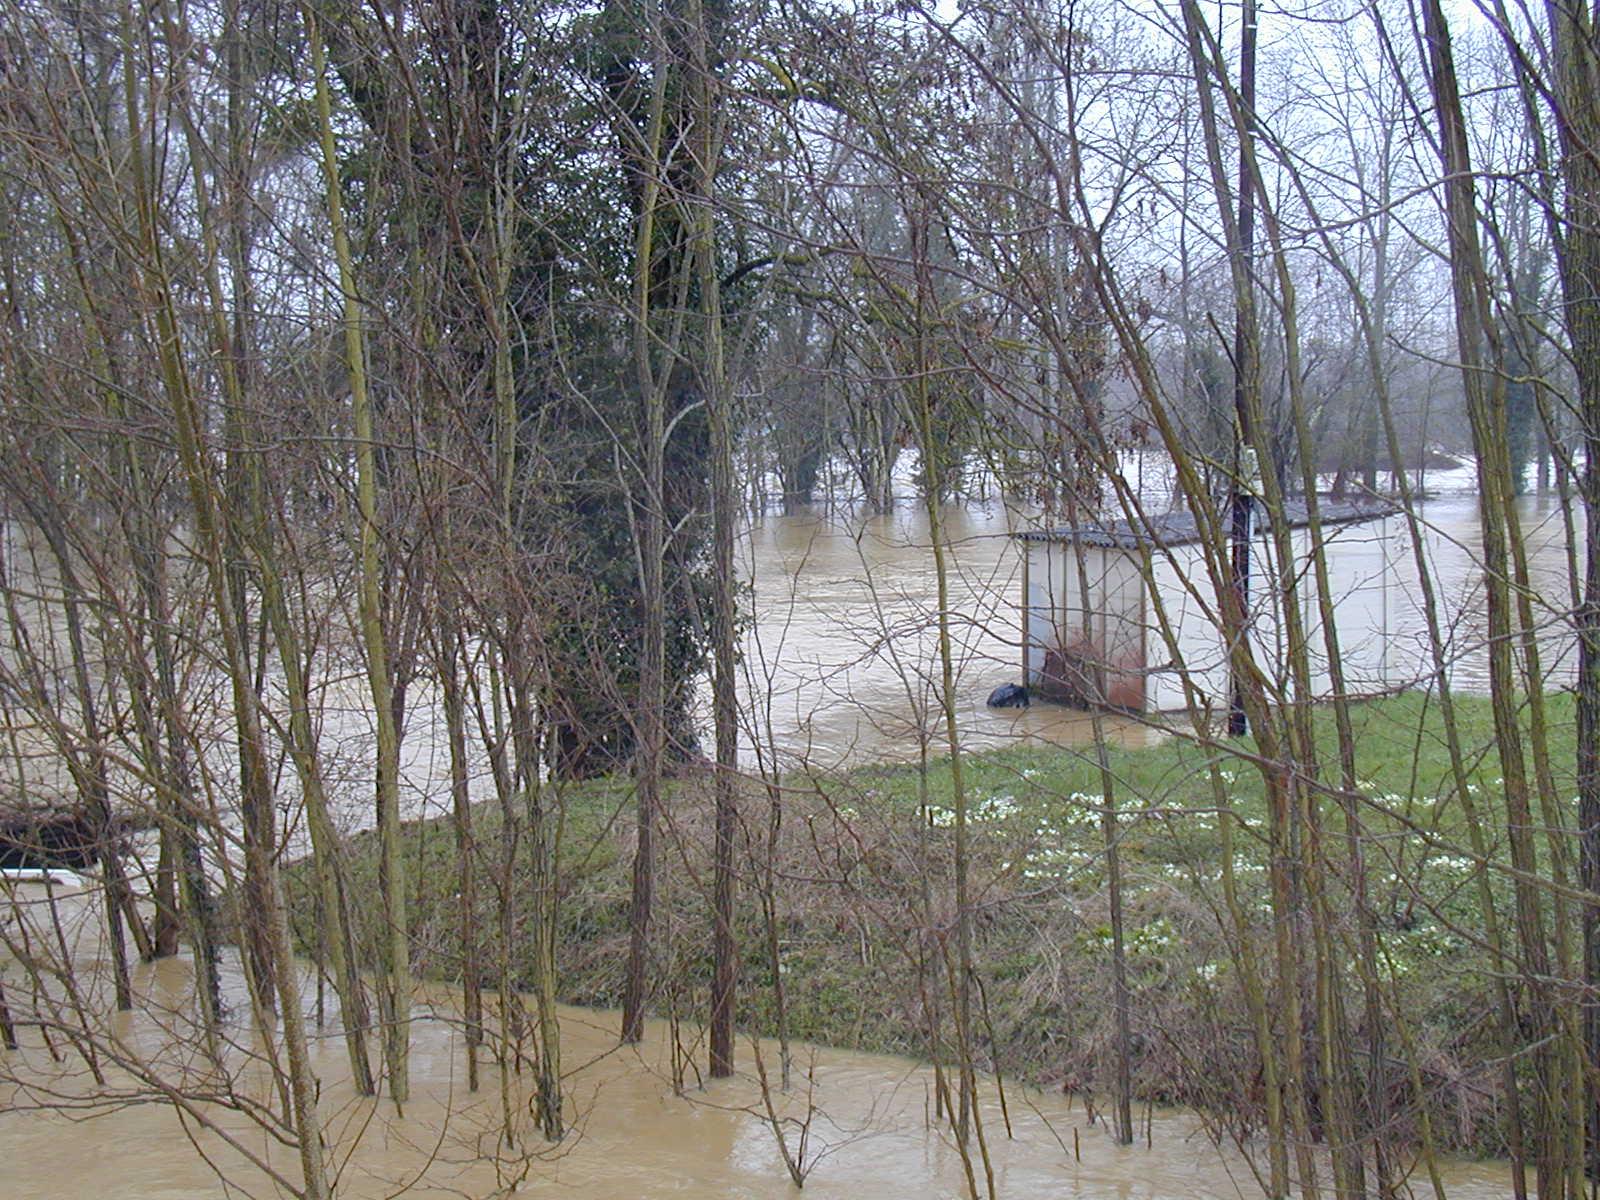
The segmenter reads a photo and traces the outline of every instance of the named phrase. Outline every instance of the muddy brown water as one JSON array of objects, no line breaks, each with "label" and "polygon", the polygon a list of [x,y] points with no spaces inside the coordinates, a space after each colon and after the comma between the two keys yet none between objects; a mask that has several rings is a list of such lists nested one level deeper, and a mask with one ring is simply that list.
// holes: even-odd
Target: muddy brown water
[{"label": "muddy brown water", "polygon": [[[349,1086],[342,1043],[332,1028],[312,1026],[321,1105],[338,1166],[340,1197],[486,1197],[502,1194],[556,1195],[582,1200],[692,1196],[741,1198],[809,1196],[829,1200],[960,1196],[966,1193],[964,1167],[952,1139],[932,1120],[932,1072],[905,1059],[796,1046],[796,1086],[776,1101],[785,1136],[796,1149],[804,1128],[806,1177],[803,1193],[793,1188],[763,1105],[750,1042],[738,1045],[741,1073],[733,1080],[673,1088],[669,1026],[653,1021],[639,1049],[617,1049],[618,1020],[612,1013],[565,1009],[561,1017],[570,1136],[554,1147],[532,1132],[512,1150],[500,1143],[500,1090],[491,1068],[478,1094],[468,1094],[455,995],[447,988],[424,988],[412,1029],[412,1097],[402,1120],[388,1102],[357,1099]],[[0,1053],[0,1193],[32,1200],[281,1195],[250,1154],[292,1177],[296,1158],[243,1118],[212,1105],[199,1109],[217,1128],[204,1130],[138,1086],[129,1071],[106,1068],[116,1101],[88,1103],[92,1082],[70,1053],[53,1063],[35,1030],[22,1029],[22,1050]],[[1133,1147],[1118,1147],[1078,1100],[1015,1087],[1006,1091],[1013,1135],[1007,1138],[994,1081],[986,1080],[982,1115],[1000,1197],[1113,1197],[1130,1200],[1259,1195],[1241,1154],[1216,1148],[1192,1114],[1157,1110]],[[186,1029],[189,963],[176,959],[139,967],[135,981],[146,1011],[97,1023],[97,1037],[127,1064],[157,1067],[168,1080],[203,1068],[176,1031]],[[94,893],[58,888],[56,903],[88,987],[100,986],[105,965]],[[1502,1165],[1447,1162],[1441,1167],[1449,1196],[1475,1200],[1506,1195],[1508,1179]],[[5,911],[14,929],[22,910],[33,927],[49,935],[44,887],[16,887]],[[26,992],[11,975],[9,993],[14,1016],[27,1017]],[[243,1081],[256,1076],[237,1048],[228,1056]],[[229,964],[226,984],[235,1004],[243,1003],[237,971]],[[761,1043],[766,1070],[776,1078],[777,1048]]]},{"label": "muddy brown water", "polygon": [[[924,736],[941,753],[944,735],[935,697],[938,673],[936,580],[927,515],[921,505],[907,505],[885,515],[813,514],[766,517],[748,533],[746,571],[754,583],[754,619],[745,643],[747,747],[756,735],[785,759],[830,766],[853,762],[916,759]],[[1080,745],[1092,739],[1092,722],[1084,713],[1042,703],[1025,710],[989,710],[983,703],[994,686],[1020,679],[1021,555],[1013,534],[1025,519],[999,503],[946,509],[942,516],[949,547],[949,605],[955,644],[957,714],[963,747],[976,750],[1019,744]],[[1442,473],[1429,485],[1448,490],[1420,505],[1425,548],[1440,605],[1453,687],[1470,693],[1488,691],[1478,499],[1461,489],[1471,472]],[[1386,561],[1391,571],[1383,673],[1388,687],[1415,686],[1432,672],[1425,622],[1410,543],[1369,537],[1355,554],[1340,555],[1330,585],[1336,600],[1366,591]],[[1572,679],[1575,645],[1566,616],[1572,605],[1561,510],[1553,496],[1525,497],[1520,509],[1548,687],[1563,687]],[[1161,735],[1155,721],[1108,718],[1102,723],[1113,742],[1147,744]]]},{"label": "muddy brown water", "polygon": [[[741,1044],[739,1078],[674,1094],[667,1029],[652,1023],[641,1050],[618,1051],[614,1015],[566,1009],[562,1025],[572,1136],[559,1147],[496,1148],[500,1101],[492,1070],[478,1096],[467,1094],[455,996],[446,989],[427,989],[412,1030],[414,1096],[404,1118],[352,1095],[342,1045],[331,1025],[318,1029],[313,1058],[345,1196],[491,1196],[519,1181],[518,1191],[576,1197],[781,1196],[796,1195],[763,1112],[749,1044]],[[745,643],[745,750],[823,766],[915,758],[926,738],[942,753],[934,696],[937,673],[935,582],[925,514],[913,506],[880,517],[797,515],[765,519],[747,537],[745,570],[754,583],[754,618]],[[117,1102],[88,1102],[92,1084],[72,1058],[54,1063],[33,1030],[24,1029],[22,1050],[0,1053],[0,1197],[168,1197],[284,1194],[241,1151],[257,1154],[293,1176],[293,1157],[242,1118],[210,1106],[204,1111],[240,1148],[178,1116],[121,1072],[110,1071]],[[948,1135],[929,1119],[931,1074],[911,1061],[801,1046],[796,1067],[803,1077],[780,1113],[791,1142],[806,1128],[806,1196],[854,1198],[963,1195],[962,1161]],[[1014,1138],[1005,1137],[992,1080],[983,1111],[995,1162],[997,1195],[1145,1198],[1259,1195],[1243,1155],[1216,1149],[1191,1113],[1156,1112],[1147,1144],[1121,1149],[1067,1096],[1009,1091]],[[1017,676],[1020,571],[1011,513],[994,505],[947,512],[962,744],[973,749],[1024,743],[1083,744],[1092,734],[1086,715],[1048,706],[997,712],[983,707],[988,690]],[[1485,688],[1475,500],[1459,495],[1428,502],[1429,550],[1456,639],[1455,686]],[[186,1046],[189,965],[171,960],[138,968],[137,985],[152,1011],[104,1023],[99,1031],[135,1063],[159,1063],[169,1079],[199,1060]],[[1571,672],[1560,614],[1565,565],[1558,509],[1531,499],[1525,509],[1536,586],[1550,599],[1547,664],[1557,685]],[[448,762],[435,704],[421,692],[414,697],[404,766],[411,812],[439,816],[448,802]],[[352,766],[347,809],[352,827],[369,811],[370,785],[363,782],[370,732],[356,683],[330,683],[325,728]],[[1450,1162],[1443,1169],[1449,1195],[1475,1199],[1508,1194],[1505,1165]],[[90,895],[71,898],[79,964],[103,982],[106,962]],[[1142,745],[1162,735],[1150,724],[1115,717],[1104,724],[1113,740]],[[1414,608],[1395,630],[1396,647],[1420,656],[1421,613]],[[4,973],[13,1010],[26,1008],[25,991],[10,963]],[[236,968],[226,976],[236,1012],[246,1008]],[[1415,591],[1406,561],[1395,585]],[[17,889],[37,902],[40,888]]]},{"label": "muddy brown water", "polygon": [[[742,763],[823,769],[883,761],[915,761],[925,743],[936,756],[946,749],[938,704],[937,591],[927,514],[920,504],[904,503],[886,515],[846,512],[766,516],[741,541],[742,575],[751,583],[751,617],[742,648]],[[957,720],[962,748],[974,751],[1021,744],[1083,746],[1094,734],[1087,714],[1045,703],[1023,710],[990,710],[984,702],[994,686],[1020,679],[1020,599],[1022,563],[1013,533],[1025,519],[1000,503],[947,507],[941,514],[948,546],[949,604],[954,642]],[[1452,686],[1467,691],[1487,691],[1477,500],[1459,491],[1430,500],[1422,508],[1428,555],[1450,641]],[[331,643],[317,695],[327,785],[336,818],[350,832],[370,824],[373,727],[360,662]],[[1566,557],[1559,503],[1546,496],[1525,498],[1522,511],[1548,684],[1566,686],[1574,667]],[[450,809],[449,756],[442,707],[434,690],[420,681],[410,689],[401,765],[403,809],[407,816],[444,817]],[[1395,688],[1425,679],[1430,667],[1411,553],[1390,547],[1394,601],[1385,674]],[[225,719],[206,730],[207,764],[222,795],[232,794],[237,757]],[[67,790],[48,738],[24,727],[17,734],[31,756],[26,769],[50,790]],[[1161,719],[1107,717],[1101,727],[1116,744],[1147,745],[1163,736]],[[1373,544],[1370,559],[1342,559],[1347,576],[1332,581],[1336,597],[1370,579],[1381,550]],[[308,839],[286,779],[284,814],[291,854],[308,851]],[[470,770],[469,789],[478,801],[494,798],[492,771],[481,754]],[[709,686],[696,691],[703,750],[710,752]],[[1464,470],[1430,480],[1430,486],[1458,487],[1471,477]],[[49,596],[52,583],[41,575],[38,591]],[[7,526],[6,537],[26,541],[17,527]]]},{"label": "muddy brown water", "polygon": [[[926,738],[935,756],[946,752],[939,688],[937,581],[926,511],[912,504],[882,515],[799,515],[767,517],[748,533],[746,570],[754,582],[753,620],[743,648],[747,759],[756,741],[776,750],[780,763],[806,762],[824,768],[863,762],[915,760]],[[1023,743],[1082,744],[1092,738],[1093,722],[1086,714],[1058,706],[1036,705],[1024,710],[990,710],[984,702],[995,685],[1020,679],[1020,601],[1022,561],[1010,532],[1019,527],[1017,516],[998,505],[947,508],[941,516],[948,545],[947,568],[959,727],[963,746],[975,750]],[[1149,725],[1113,718],[1104,723],[1112,740],[1141,745],[1159,736]]]}]

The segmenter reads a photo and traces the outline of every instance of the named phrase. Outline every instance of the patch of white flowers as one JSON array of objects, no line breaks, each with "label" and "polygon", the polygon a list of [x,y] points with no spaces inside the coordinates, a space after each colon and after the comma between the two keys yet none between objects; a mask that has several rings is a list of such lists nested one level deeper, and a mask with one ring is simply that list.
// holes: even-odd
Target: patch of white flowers
[{"label": "patch of white flowers", "polygon": [[1031,851],[1026,858],[1022,873],[1025,879],[1038,880],[1058,878],[1064,869],[1071,863],[1072,854],[1064,848],[1044,846]]},{"label": "patch of white flowers", "polygon": [[1129,938],[1129,948],[1135,953],[1159,953],[1171,947],[1177,939],[1176,931],[1166,917],[1159,917],[1149,923],[1135,929]]},{"label": "patch of white flowers", "polygon": [[1080,827],[1096,827],[1100,820],[1100,810],[1104,805],[1103,795],[1074,792],[1067,797],[1069,807],[1062,817],[1063,824]]},{"label": "patch of white flowers", "polygon": [[[1127,952],[1134,954],[1158,954],[1172,947],[1178,938],[1176,932],[1167,917],[1158,917],[1149,923],[1135,928],[1127,934],[1125,941]],[[1091,939],[1109,947],[1114,939],[1109,926],[1102,925],[1095,928],[1088,935]]]},{"label": "patch of white flowers", "polygon": [[1019,811],[1020,807],[1014,797],[1008,794],[1000,794],[980,800],[973,810],[974,820],[1000,820],[1013,815]]},{"label": "patch of white flowers", "polygon": [[[1021,807],[1011,794],[998,794],[980,799],[968,808],[968,820],[978,822],[1003,820],[1018,813]],[[942,805],[929,805],[927,811],[930,824],[940,828],[952,827],[955,823],[955,812],[953,808]]]}]

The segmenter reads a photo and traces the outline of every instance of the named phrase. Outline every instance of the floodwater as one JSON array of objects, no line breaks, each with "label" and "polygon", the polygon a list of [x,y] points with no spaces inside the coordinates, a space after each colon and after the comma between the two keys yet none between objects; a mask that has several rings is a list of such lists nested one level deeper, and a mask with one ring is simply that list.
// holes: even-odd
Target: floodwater
[{"label": "floodwater", "polygon": [[[821,769],[883,761],[914,761],[925,747],[937,757],[948,747],[939,699],[937,582],[926,510],[907,500],[885,515],[854,511],[764,516],[747,531],[741,550],[751,613],[742,648],[742,763]],[[947,507],[943,512],[958,731],[964,750],[1024,744],[1084,746],[1093,740],[1095,721],[1086,713],[1043,703],[1024,710],[991,710],[984,703],[994,686],[1021,680],[1021,554],[1013,534],[1027,519],[998,502]],[[1343,627],[1362,623],[1381,646],[1381,686],[1395,689],[1428,682],[1431,660],[1410,548],[1387,535],[1366,535],[1356,552],[1342,555],[1333,585]],[[1470,469],[1429,478],[1434,495],[1420,510],[1449,645],[1452,686],[1469,691],[1487,691],[1477,499],[1465,490]],[[370,825],[374,734],[365,680],[353,651],[330,642],[317,699],[325,777],[335,818],[349,832]],[[1522,510],[1548,687],[1564,687],[1572,678],[1575,644],[1566,615],[1571,607],[1561,510],[1553,497],[1527,497]],[[435,690],[420,681],[410,688],[401,758],[402,809],[407,817],[444,817],[450,806],[449,757],[442,708]],[[225,719],[198,733],[212,746],[205,763],[218,796],[237,794],[237,758]],[[46,790],[69,791],[48,736],[25,728],[16,731],[30,773]],[[1164,736],[1161,718],[1106,715],[1098,723],[1110,741],[1141,746]],[[308,843],[287,775],[281,782],[289,854],[306,852]],[[492,772],[481,756],[470,771],[469,790],[478,801],[494,798]],[[703,750],[710,749],[709,686],[702,680],[696,692]],[[52,591],[46,556],[29,565],[40,573],[39,594]],[[1382,621],[1357,610],[1382,592]],[[17,567],[25,561],[13,545],[6,556]],[[6,537],[25,544],[25,535],[8,526]]]},{"label": "floodwater", "polygon": [[[468,1094],[453,993],[433,988],[422,992],[412,1036],[413,1098],[400,1120],[390,1104],[358,1099],[348,1085],[342,1043],[329,1027],[314,1044],[322,1112],[339,1166],[339,1196],[487,1197],[512,1193],[556,1194],[576,1200],[694,1196],[742,1198],[809,1196],[824,1200],[962,1196],[966,1174],[954,1142],[932,1119],[932,1072],[902,1059],[797,1046],[795,1087],[774,1101],[791,1153],[803,1151],[804,1191],[795,1192],[765,1108],[749,1042],[739,1045],[740,1076],[702,1087],[691,1077],[680,1094],[672,1084],[669,1027],[653,1022],[640,1049],[617,1050],[615,1014],[565,1009],[562,1030],[570,1135],[557,1147],[531,1136],[512,1149],[501,1144],[499,1088],[491,1069],[478,1095]],[[34,1200],[96,1196],[156,1200],[184,1197],[282,1195],[253,1157],[293,1179],[296,1157],[237,1112],[203,1104],[186,1123],[136,1079],[151,1066],[168,1078],[202,1070],[202,1057],[173,1031],[186,1028],[189,964],[178,959],[138,968],[137,990],[151,1001],[150,1012],[103,1022],[96,1031],[125,1067],[106,1067],[116,1099],[90,1103],[87,1074],[58,1037],[65,1061],[53,1063],[34,1029],[22,1029],[22,1050],[0,1053],[0,1193]],[[1059,1196],[1152,1200],[1259,1195],[1241,1154],[1215,1148],[1194,1116],[1157,1110],[1133,1147],[1116,1146],[1079,1100],[1012,1087],[1006,1093],[1013,1135],[1007,1138],[996,1085],[987,1080],[981,1111],[1000,1198]],[[94,896],[67,889],[56,902],[78,967],[90,981],[105,970]],[[1500,1164],[1444,1163],[1447,1195],[1465,1200],[1504,1196],[1508,1179]],[[7,917],[48,933],[49,909],[42,886],[18,886]],[[28,1017],[27,992],[11,974],[8,998],[17,1019]],[[259,1075],[237,1048],[229,1056],[242,1081]],[[776,1078],[776,1049],[762,1043],[766,1071]],[[228,992],[241,1003],[237,971],[228,970]]]},{"label": "floodwater", "polygon": [[[754,584],[754,619],[745,644],[747,740],[777,748],[777,759],[831,766],[846,762],[915,759],[925,738],[938,755],[944,745],[943,717],[938,707],[937,587],[928,518],[921,504],[908,504],[885,515],[769,515],[749,533],[747,571]],[[1043,703],[1026,710],[990,710],[983,703],[994,686],[1021,679],[1021,555],[1012,531],[1025,527],[1017,513],[995,504],[946,509],[942,517],[948,544],[949,607],[954,644],[958,726],[964,748],[982,749],[1027,742],[1082,746],[1093,737],[1092,720],[1081,712]],[[1370,532],[1345,529],[1331,584],[1347,649],[1359,633],[1383,644],[1368,653],[1382,690],[1427,684],[1433,668],[1415,563],[1401,520],[1392,519]],[[1471,472],[1445,472],[1429,482],[1437,494],[1420,506],[1424,547],[1441,610],[1453,688],[1482,693],[1488,688],[1478,499],[1460,488]],[[1520,510],[1547,687],[1564,687],[1572,678],[1576,648],[1566,616],[1572,605],[1561,510],[1553,496],[1525,497]],[[1111,740],[1142,745],[1160,736],[1158,723],[1108,716],[1101,723]]]},{"label": "floodwater", "polygon": [[[879,515],[771,515],[749,531],[747,573],[754,583],[753,621],[744,646],[746,741],[776,748],[779,763],[803,761],[823,768],[867,761],[914,761],[926,743],[935,757],[948,751],[940,689],[937,580],[927,513],[919,503]],[[941,515],[947,547],[947,580],[959,737],[965,749],[986,749],[1027,742],[1082,746],[1093,738],[1093,721],[1086,713],[1051,705],[1002,710],[986,708],[985,700],[994,686],[1021,679],[1021,557],[1011,532],[1022,527],[1014,513],[998,505],[947,508]],[[1131,719],[1107,717],[1101,722],[1111,740],[1141,745],[1159,736],[1154,727]]]},{"label": "floodwater", "polygon": [[[338,1152],[340,1196],[490,1196],[511,1188],[583,1198],[794,1195],[753,1071],[750,1045],[740,1045],[741,1077],[675,1095],[667,1028],[653,1023],[641,1051],[617,1051],[613,1015],[569,1010],[562,1020],[572,1136],[559,1146],[498,1144],[498,1090],[491,1070],[479,1096],[466,1093],[456,998],[446,988],[423,991],[412,1035],[415,1096],[404,1117],[352,1095],[340,1038],[326,1025],[314,1045],[323,1114]],[[938,705],[937,592],[926,514],[918,504],[884,514],[768,516],[748,532],[745,566],[755,608],[744,646],[745,757],[824,766],[942,754],[945,737]],[[98,1033],[125,1061],[110,1071],[114,1099],[92,1101],[84,1070],[58,1038],[64,1061],[54,1062],[34,1029],[23,1029],[23,1049],[0,1054],[0,1194],[47,1198],[285,1194],[248,1155],[293,1174],[293,1158],[244,1116],[209,1104],[199,1111],[216,1129],[182,1121],[135,1076],[154,1063],[169,1080],[202,1068],[187,1039],[188,965],[179,960],[138,968],[137,987],[154,1005],[142,1015],[99,1023]],[[931,1074],[905,1060],[802,1047],[796,1092],[779,1100],[780,1128],[793,1147],[805,1131],[806,1194],[817,1197],[957,1196],[966,1193],[962,1163],[950,1138],[929,1120]],[[1066,1096],[1009,1091],[1014,1138],[1005,1137],[992,1081],[984,1110],[1000,1197],[1226,1197],[1259,1194],[1243,1157],[1214,1148],[1192,1114],[1158,1112],[1151,1118],[1150,1143],[1120,1149]],[[1081,745],[1093,735],[1089,716],[1041,704],[1024,711],[986,709],[987,692],[1020,676],[1018,517],[998,504],[945,511],[960,740],[969,749],[1024,743]],[[1476,500],[1447,494],[1426,503],[1427,545],[1452,638],[1454,686],[1485,688]],[[326,682],[322,717],[334,794],[351,829],[370,819],[370,728],[358,675]],[[1553,686],[1571,675],[1561,513],[1552,501],[1529,498],[1523,512]],[[435,700],[420,688],[412,694],[403,771],[409,812],[437,816],[449,805],[447,745]],[[1423,674],[1422,622],[1409,555],[1395,556],[1393,628],[1395,685]],[[1505,1196],[1508,1180],[1503,1164],[1450,1164],[1444,1169],[1451,1197]],[[81,939],[73,957],[92,975],[107,970],[88,896],[65,901]],[[1110,716],[1101,725],[1112,739],[1139,744],[1162,736],[1157,725]],[[13,1014],[25,1019],[30,998],[11,968],[5,975]],[[225,782],[231,758],[222,739],[208,761]],[[237,1012],[245,1009],[236,970],[227,977]],[[234,1048],[241,1079],[255,1071]],[[776,1051],[765,1046],[766,1067],[776,1073]],[[472,786],[487,797],[487,771]]]}]

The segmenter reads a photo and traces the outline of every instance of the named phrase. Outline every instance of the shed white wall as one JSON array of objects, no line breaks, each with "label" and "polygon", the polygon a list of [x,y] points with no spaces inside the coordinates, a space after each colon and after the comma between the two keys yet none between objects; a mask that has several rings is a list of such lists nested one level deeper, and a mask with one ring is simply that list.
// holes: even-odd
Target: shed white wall
[{"label": "shed white wall", "polygon": [[[1078,548],[1066,543],[1028,542],[1028,636],[1025,657],[1026,678],[1031,687],[1043,683],[1049,653],[1064,650],[1082,662],[1105,668],[1104,683],[1110,703],[1121,707],[1144,708],[1145,618],[1145,584],[1136,552],[1090,546],[1081,547],[1083,575],[1080,579]],[[1088,595],[1087,615],[1084,606],[1085,587]]]},{"label": "shed white wall", "polygon": [[1152,560],[1153,593],[1149,619],[1152,626],[1148,637],[1150,678],[1147,687],[1147,707],[1154,711],[1180,710],[1187,705],[1182,676],[1185,672],[1196,691],[1198,704],[1226,706],[1229,678],[1226,647],[1215,618],[1216,596],[1198,546],[1186,545],[1154,553]]},{"label": "shed white wall", "polygon": [[[1092,593],[1107,604],[1096,634],[1112,665],[1131,662],[1141,641],[1146,671],[1144,708],[1159,711],[1183,709],[1187,701],[1176,662],[1180,659],[1203,704],[1226,707],[1230,684],[1227,650],[1218,628],[1215,591],[1198,546],[1188,545],[1152,554],[1153,596],[1146,598],[1136,553],[1085,547]],[[1394,685],[1405,672],[1394,644],[1401,611],[1409,599],[1398,582],[1411,555],[1405,521],[1391,517],[1325,530],[1325,546],[1346,688],[1351,695],[1373,694]],[[1047,650],[1077,640],[1084,628],[1073,546],[1058,543],[1029,542],[1029,633],[1025,659],[1029,684],[1039,681]],[[1258,535],[1252,546],[1252,645],[1258,661],[1287,697],[1293,695],[1281,611],[1285,587],[1265,535]],[[1333,694],[1310,561],[1310,530],[1298,529],[1292,535],[1302,618],[1309,641],[1313,695],[1320,700]],[[1161,629],[1162,610],[1176,641],[1177,661]]]},{"label": "shed white wall", "polygon": [[1056,562],[1061,547],[1047,541],[1030,541],[1025,543],[1027,556],[1025,613],[1024,683],[1034,686],[1042,675],[1047,648],[1056,638],[1063,616],[1058,598],[1061,594],[1061,583]]},{"label": "shed white wall", "polygon": [[[1397,570],[1411,555],[1406,524],[1397,516],[1325,530],[1324,543],[1346,693],[1370,696],[1397,683],[1393,642],[1399,626],[1398,613],[1406,598],[1396,582]],[[1185,546],[1155,560],[1156,592],[1168,608],[1182,656],[1194,683],[1212,705],[1226,706],[1230,684],[1226,647],[1217,626],[1215,594],[1197,546]],[[1294,697],[1282,610],[1286,586],[1266,537],[1259,534],[1252,542],[1251,639],[1256,659],[1286,697]],[[1316,590],[1309,529],[1296,529],[1292,535],[1297,594],[1308,644],[1313,698],[1327,699],[1333,691]],[[1153,628],[1149,639],[1151,664],[1156,667],[1149,690],[1151,709],[1180,710],[1185,704],[1182,682],[1158,630]],[[1201,599],[1189,593],[1188,580]]]}]

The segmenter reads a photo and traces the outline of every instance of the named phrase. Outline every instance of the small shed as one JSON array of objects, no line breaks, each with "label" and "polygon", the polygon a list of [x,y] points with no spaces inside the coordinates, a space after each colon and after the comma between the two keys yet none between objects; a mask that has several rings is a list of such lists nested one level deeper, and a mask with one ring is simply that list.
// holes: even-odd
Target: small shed
[{"label": "small shed", "polygon": [[[1184,673],[1198,690],[1201,702],[1225,709],[1230,689],[1227,646],[1220,629],[1216,591],[1202,555],[1200,527],[1187,511],[1018,532],[1023,549],[1021,633],[1023,677],[1030,690],[1041,697],[1082,707],[1101,706],[1135,712],[1171,711],[1185,707]],[[1401,591],[1392,578],[1408,549],[1407,528],[1394,506],[1378,501],[1322,501],[1318,503],[1348,693],[1375,694],[1391,687],[1389,637]],[[1250,633],[1258,662],[1289,684],[1281,616],[1285,589],[1268,542],[1269,528],[1258,507],[1251,540]],[[1305,501],[1286,501],[1284,518],[1291,529],[1302,616],[1311,645],[1314,690],[1320,698],[1331,692],[1311,565],[1309,519]]]}]

